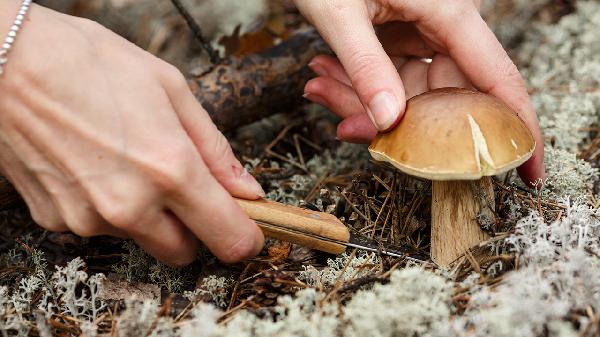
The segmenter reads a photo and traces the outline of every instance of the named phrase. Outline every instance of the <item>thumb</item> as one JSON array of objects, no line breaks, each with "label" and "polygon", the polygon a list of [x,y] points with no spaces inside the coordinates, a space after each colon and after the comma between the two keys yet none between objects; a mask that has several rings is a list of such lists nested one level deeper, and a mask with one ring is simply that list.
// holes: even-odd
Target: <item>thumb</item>
[{"label": "thumb", "polygon": [[403,85],[399,75],[393,63],[384,50],[376,35],[366,6],[364,1],[349,1],[345,0],[331,1],[302,1],[296,0],[297,5],[300,10],[314,25],[335,52],[351,80],[352,85],[371,120],[376,128],[381,131],[387,130],[394,126],[401,116],[405,107],[405,95]]},{"label": "thumb", "polygon": [[184,128],[194,143],[204,162],[216,180],[233,196],[251,200],[264,197],[265,193],[260,185],[254,178],[241,164],[234,154],[226,138],[217,128],[210,118],[208,114],[185,85],[185,88],[169,93],[173,105]]}]

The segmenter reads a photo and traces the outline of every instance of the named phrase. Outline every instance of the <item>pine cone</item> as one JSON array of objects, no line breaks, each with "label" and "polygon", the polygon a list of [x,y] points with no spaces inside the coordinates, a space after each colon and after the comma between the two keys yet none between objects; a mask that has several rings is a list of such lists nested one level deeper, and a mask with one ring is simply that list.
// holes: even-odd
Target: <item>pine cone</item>
[{"label": "pine cone", "polygon": [[269,270],[262,273],[261,277],[259,277],[250,282],[243,285],[240,294],[240,298],[250,299],[255,303],[262,306],[274,306],[277,302],[277,298],[282,295],[291,295],[300,289],[300,285],[294,285],[297,283],[292,274],[284,271],[273,271]]}]

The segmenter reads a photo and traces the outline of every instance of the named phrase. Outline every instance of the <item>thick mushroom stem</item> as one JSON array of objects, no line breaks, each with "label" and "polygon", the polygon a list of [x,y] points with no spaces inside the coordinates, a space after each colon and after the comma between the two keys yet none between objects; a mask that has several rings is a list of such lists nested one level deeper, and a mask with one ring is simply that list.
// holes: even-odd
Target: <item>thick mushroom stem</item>
[{"label": "thick mushroom stem", "polygon": [[431,256],[433,261],[441,266],[446,266],[462,255],[470,248],[489,238],[486,232],[482,230],[480,224],[481,218],[493,212],[494,204],[493,186],[489,176],[476,181],[432,181],[432,204],[431,209],[432,213],[431,232]]}]

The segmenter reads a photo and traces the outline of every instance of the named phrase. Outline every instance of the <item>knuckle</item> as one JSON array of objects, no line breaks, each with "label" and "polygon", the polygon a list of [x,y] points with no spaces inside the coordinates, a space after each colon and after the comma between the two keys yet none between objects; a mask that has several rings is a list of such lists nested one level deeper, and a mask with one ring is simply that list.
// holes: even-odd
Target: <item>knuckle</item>
[{"label": "knuckle", "polygon": [[126,202],[120,202],[116,200],[104,200],[96,203],[96,208],[101,217],[118,229],[124,230],[126,231],[133,226],[140,216],[140,213],[137,211]]},{"label": "knuckle", "polygon": [[53,207],[49,207],[45,209],[41,209],[35,206],[29,206],[29,212],[33,221],[38,225],[43,228],[49,231],[54,232],[59,232],[64,231],[67,229],[65,221],[62,218],[58,213]]},{"label": "knuckle", "polygon": [[219,132],[216,137],[213,138],[213,152],[216,156],[215,160],[220,160],[225,159],[232,155],[232,150],[230,145],[227,139]]},{"label": "knuckle", "polygon": [[507,56],[500,66],[502,67],[501,72],[505,75],[507,79],[514,81],[517,83],[521,84],[524,86],[525,84],[519,71],[517,67],[508,56]]},{"label": "knuckle", "polygon": [[[151,173],[151,178],[155,186],[161,191],[167,193],[180,191],[188,183],[188,179],[192,173],[192,161],[195,157],[191,150],[189,145],[175,145],[170,147],[170,149],[166,155],[162,156],[162,160],[155,161],[150,169]],[[164,159],[168,157],[168,161]]]},{"label": "knuckle", "polygon": [[444,27],[451,27],[456,24],[456,20],[462,18],[471,10],[476,9],[475,5],[473,4],[472,0],[443,0],[438,2],[437,7],[441,9],[441,10],[436,11],[432,21],[437,21],[438,30]]},{"label": "knuckle", "polygon": [[78,221],[72,221],[74,222],[69,222],[67,223],[67,227],[75,234],[81,237],[90,237],[101,234],[98,228],[92,224],[84,222]]},{"label": "knuckle", "polygon": [[186,79],[182,72],[176,67],[166,62],[161,61],[159,65],[160,71],[164,79],[168,85],[177,89],[187,89],[188,87]]},{"label": "knuckle", "polygon": [[43,216],[37,212],[31,211],[32,220],[41,227],[49,231],[54,232],[60,232],[64,231],[68,228],[65,223],[62,219],[58,217],[48,216]]},{"label": "knuckle", "polygon": [[102,234],[102,227],[97,219],[91,214],[87,211],[83,211],[83,214],[72,214],[68,216],[65,216],[67,226],[71,231],[79,236],[84,237],[90,237]]},{"label": "knuckle", "polygon": [[450,16],[455,17],[462,14],[467,10],[470,8],[474,7],[474,4],[472,0],[452,0],[446,2]]},{"label": "knuckle", "polygon": [[379,75],[375,72],[379,71],[379,67],[377,65],[381,63],[380,60],[380,55],[374,52],[367,52],[359,50],[352,53],[348,58],[348,69],[350,69],[349,74],[351,81],[354,85],[359,85],[367,79],[372,78]]},{"label": "knuckle", "polygon": [[500,75],[493,78],[488,87],[482,89],[486,92],[490,93],[494,93],[502,87],[504,86],[515,92],[526,93],[526,84],[517,67],[507,55],[502,61],[497,63],[497,73]]}]

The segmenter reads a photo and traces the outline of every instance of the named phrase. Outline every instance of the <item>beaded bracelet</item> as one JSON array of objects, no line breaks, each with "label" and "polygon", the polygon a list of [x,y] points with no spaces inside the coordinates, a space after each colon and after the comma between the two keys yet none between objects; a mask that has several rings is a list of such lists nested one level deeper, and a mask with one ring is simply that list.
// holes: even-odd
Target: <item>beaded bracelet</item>
[{"label": "beaded bracelet", "polygon": [[8,54],[11,48],[15,41],[18,32],[20,28],[23,23],[30,6],[32,0],[23,0],[15,20],[8,33],[4,41],[0,47],[0,75],[4,74],[3,73],[3,66],[7,63],[8,59]]}]

